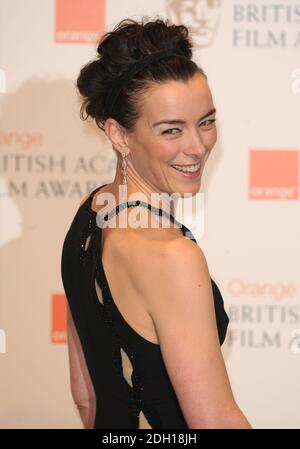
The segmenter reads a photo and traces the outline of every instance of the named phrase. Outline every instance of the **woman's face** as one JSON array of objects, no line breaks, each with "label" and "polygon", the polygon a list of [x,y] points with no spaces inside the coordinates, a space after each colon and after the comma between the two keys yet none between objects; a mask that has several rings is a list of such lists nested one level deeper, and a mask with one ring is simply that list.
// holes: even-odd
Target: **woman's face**
[{"label": "woman's face", "polygon": [[[203,169],[206,161],[217,139],[217,133],[214,121],[215,117],[215,110],[211,93],[207,81],[202,75],[197,73],[188,82],[170,81],[162,85],[157,84],[141,97],[140,116],[137,122],[134,132],[130,133],[128,142],[131,150],[130,158],[137,172],[146,184],[150,186],[152,191],[159,192],[165,192],[170,195],[176,191],[180,194],[187,193],[195,194],[199,191]],[[183,166],[191,166],[196,163],[198,167],[190,167],[198,170],[193,173],[182,172]],[[178,165],[177,169],[172,166]]]}]

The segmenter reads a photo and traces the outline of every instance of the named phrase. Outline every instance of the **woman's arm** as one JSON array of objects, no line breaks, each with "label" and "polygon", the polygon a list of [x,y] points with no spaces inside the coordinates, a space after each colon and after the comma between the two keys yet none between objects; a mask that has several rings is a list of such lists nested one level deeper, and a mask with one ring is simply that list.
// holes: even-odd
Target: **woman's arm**
[{"label": "woman's arm", "polygon": [[68,348],[69,358],[71,391],[73,399],[78,408],[83,424],[85,428],[93,428],[96,410],[96,399],[93,386],[86,363],[80,340],[74,323],[69,305],[67,303],[67,326]]},{"label": "woman's arm", "polygon": [[233,395],[222,354],[218,334],[210,275],[204,254],[198,245],[187,239],[179,237],[173,240],[150,244],[151,248],[145,243],[144,251],[135,252],[131,259],[135,269],[135,277],[139,291],[143,291],[143,296],[149,313],[153,320],[165,365],[189,428],[239,428],[250,429],[251,425],[237,405]]},{"label": "woman's arm", "polygon": [[[71,391],[73,399],[78,409],[84,428],[88,429],[93,428],[96,409],[96,401],[93,387],[86,364],[79,337],[74,322],[68,302],[67,305],[67,330],[69,359],[70,375]],[[79,207],[86,201],[90,194],[89,192],[81,200]]]},{"label": "woman's arm", "polygon": [[93,429],[94,427],[94,421],[96,409],[95,404],[89,403],[89,404],[85,406],[77,405],[83,425],[85,429]]}]

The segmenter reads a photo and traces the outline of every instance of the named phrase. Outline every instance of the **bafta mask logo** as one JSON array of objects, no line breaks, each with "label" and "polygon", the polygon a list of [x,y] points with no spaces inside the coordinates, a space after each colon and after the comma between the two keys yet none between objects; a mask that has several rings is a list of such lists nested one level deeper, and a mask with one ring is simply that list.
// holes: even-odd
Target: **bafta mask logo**
[{"label": "bafta mask logo", "polygon": [[213,43],[220,20],[221,14],[221,6],[222,0],[168,0],[166,5],[168,18],[175,24],[179,24],[181,23],[188,27],[190,32],[194,48],[208,47]]}]

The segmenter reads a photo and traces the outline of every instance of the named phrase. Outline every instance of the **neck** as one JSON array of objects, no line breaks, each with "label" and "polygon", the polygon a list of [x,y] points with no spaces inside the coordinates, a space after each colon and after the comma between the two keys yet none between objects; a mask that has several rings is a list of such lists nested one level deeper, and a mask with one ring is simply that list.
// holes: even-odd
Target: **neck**
[{"label": "neck", "polygon": [[[157,189],[157,187],[153,186],[139,175],[136,170],[129,155],[126,159],[127,196],[129,201],[131,196],[135,194],[132,199],[140,199],[155,207],[161,208],[168,213],[171,213],[174,217],[174,213],[177,200],[172,198],[167,194],[162,196],[163,192]],[[116,174],[113,183],[113,188],[117,204],[121,203],[121,199],[119,193],[119,186],[122,182],[122,178],[121,159],[118,159]]]}]

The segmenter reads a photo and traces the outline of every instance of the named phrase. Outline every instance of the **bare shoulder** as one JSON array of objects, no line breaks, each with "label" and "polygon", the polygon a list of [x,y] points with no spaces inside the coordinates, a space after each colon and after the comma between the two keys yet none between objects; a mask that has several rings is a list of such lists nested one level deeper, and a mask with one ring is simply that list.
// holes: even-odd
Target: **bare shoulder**
[{"label": "bare shoulder", "polygon": [[[149,311],[157,306],[161,311],[161,300],[156,298],[162,297],[166,298],[164,301],[165,307],[169,306],[168,299],[169,297],[173,304],[177,297],[179,301],[184,297],[184,302],[193,301],[193,298],[197,298],[196,292],[205,289],[206,293],[210,293],[211,284],[209,270],[205,255],[200,246],[193,241],[183,236],[170,235],[168,239],[159,240],[154,242],[150,242],[145,246],[148,256],[140,268],[142,272],[137,281],[142,280],[141,290],[143,291],[143,297],[148,301]],[[153,279],[157,288],[158,294],[153,295]],[[183,295],[176,295],[180,290]],[[170,294],[172,291],[174,295]]]},{"label": "bare shoulder", "polygon": [[154,241],[149,241],[147,249],[150,257],[148,257],[146,265],[150,273],[159,277],[167,275],[184,277],[186,281],[196,274],[200,268],[208,270],[205,255],[199,246],[193,241],[181,235],[169,234],[166,238],[158,239]]},{"label": "bare shoulder", "polygon": [[149,228],[143,228],[133,229],[128,228],[124,229],[113,229],[107,236],[107,243],[109,240],[109,248],[116,256],[116,260],[122,261],[123,265],[134,282],[134,287],[144,300],[150,308],[150,301],[154,307],[153,302],[157,296],[152,294],[154,285],[162,291],[166,289],[170,288],[170,282],[174,283],[174,279],[178,283],[181,279],[185,285],[193,279],[199,283],[199,273],[209,278],[208,268],[204,254],[200,247],[193,241],[184,237],[179,228],[159,228],[155,229]]},{"label": "bare shoulder", "polygon": [[205,256],[201,248],[193,241],[182,236],[174,236],[159,240],[160,239],[142,239],[140,248],[141,253],[134,248],[130,254],[131,260],[128,264],[135,268],[131,273],[135,280],[136,288],[142,298],[153,323],[165,365],[189,427],[194,428],[227,425],[227,416],[235,416],[236,407],[219,343],[211,280]]},{"label": "bare shoulder", "polygon": [[[167,244],[179,239],[184,239],[180,228],[174,226],[169,220],[164,217],[157,217],[148,210],[142,209],[141,213],[144,217],[139,216],[137,220],[130,216],[130,209],[124,209],[111,219],[106,226],[109,230],[108,232],[105,231],[106,237],[110,242],[111,246],[127,257],[129,248],[131,255],[135,255],[139,260],[144,257],[146,253],[154,254],[158,251],[158,254],[163,253]],[[134,262],[134,258],[130,257],[130,261]]]}]

